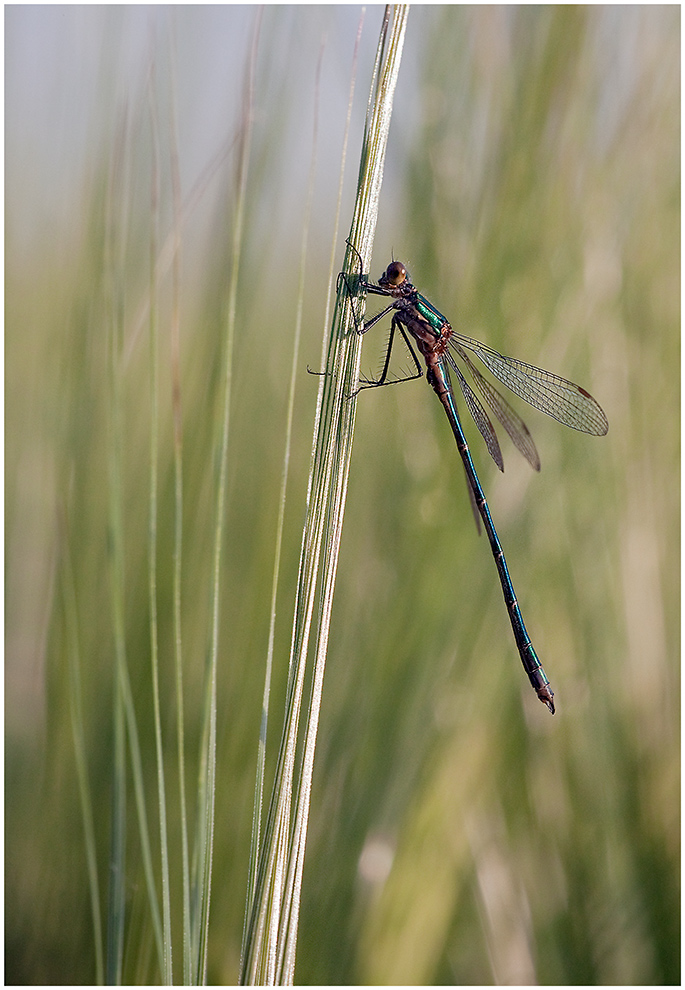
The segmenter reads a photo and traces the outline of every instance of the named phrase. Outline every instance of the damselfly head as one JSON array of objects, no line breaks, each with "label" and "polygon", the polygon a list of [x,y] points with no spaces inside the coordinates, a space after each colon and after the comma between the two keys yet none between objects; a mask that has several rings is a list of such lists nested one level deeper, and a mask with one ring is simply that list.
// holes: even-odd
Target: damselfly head
[{"label": "damselfly head", "polygon": [[380,278],[378,284],[382,287],[399,287],[404,283],[410,281],[408,273],[404,265],[398,261],[393,261],[387,268],[383,275]]}]

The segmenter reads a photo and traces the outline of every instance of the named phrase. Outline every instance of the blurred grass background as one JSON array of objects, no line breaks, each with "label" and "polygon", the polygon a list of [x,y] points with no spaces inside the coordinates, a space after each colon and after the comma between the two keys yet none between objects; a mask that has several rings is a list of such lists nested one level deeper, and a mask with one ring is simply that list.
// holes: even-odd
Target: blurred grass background
[{"label": "blurred grass background", "polygon": [[[556,693],[559,714],[551,719],[523,676],[485,538],[477,539],[456,449],[440,406],[420,381],[361,396],[318,745],[296,971],[299,983],[417,983],[673,984],[680,982],[679,455],[680,8],[674,6],[416,7],[411,12],[393,123],[372,275],[377,278],[393,253],[457,329],[581,383],[602,403],[611,424],[607,438],[586,438],[524,409],[544,464],[534,476],[509,445],[505,476],[488,464],[484,446],[469,432],[529,631]],[[116,264],[125,332],[124,454],[126,641],[146,771],[151,834],[157,844],[147,582],[148,457],[149,457],[148,334],[139,316],[149,286],[150,157],[145,81],[153,57],[167,151],[169,120],[176,113],[183,194],[186,196],[220,149],[229,148],[183,228],[182,375],[185,508],[183,598],[188,781],[193,785],[209,635],[214,441],[243,75],[255,9],[247,7],[6,8],[6,983],[91,983],[95,958],[69,707],[65,577],[72,567],[102,897],[107,891],[114,659],[108,560],[107,186],[117,156],[123,177],[114,215],[123,248]],[[317,383],[305,364],[317,369],[346,98],[359,10],[353,7],[270,7],[263,14],[231,412],[226,542],[222,577],[218,784],[209,982],[235,982],[246,890],[253,785],[267,635],[288,370],[296,308],[297,245],[310,160],[316,62],[324,42],[318,174],[285,534],[270,745],[277,746]],[[173,475],[168,333],[170,284],[161,285],[159,606],[173,901],[179,926],[180,857],[172,674]],[[156,982],[159,977],[134,828],[129,846],[126,982]],[[347,224],[380,8],[368,8],[362,40],[342,226]],[[374,373],[382,353],[383,333],[368,334],[362,364]],[[164,235],[172,222],[167,163],[161,209]]]}]

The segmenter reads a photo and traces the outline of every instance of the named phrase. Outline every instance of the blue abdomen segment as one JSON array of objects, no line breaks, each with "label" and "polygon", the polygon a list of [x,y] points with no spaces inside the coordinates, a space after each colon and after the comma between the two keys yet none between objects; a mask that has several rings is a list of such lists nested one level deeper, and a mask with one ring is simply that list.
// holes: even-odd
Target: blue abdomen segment
[{"label": "blue abdomen segment", "polygon": [[453,394],[443,362],[439,366],[443,374],[434,374],[429,380],[441,400],[448,416],[476,503],[490,542],[514,636],[521,660],[530,682],[541,701],[546,704],[553,715],[555,711],[552,689],[527,632],[508,570],[503,550],[490,513],[486,497],[477,474],[456,408]]}]

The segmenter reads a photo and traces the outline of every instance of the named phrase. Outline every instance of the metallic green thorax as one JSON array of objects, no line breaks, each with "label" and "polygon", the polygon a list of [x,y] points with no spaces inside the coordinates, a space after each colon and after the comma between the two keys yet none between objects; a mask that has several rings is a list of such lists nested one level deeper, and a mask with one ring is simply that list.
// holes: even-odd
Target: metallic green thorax
[{"label": "metallic green thorax", "polygon": [[438,332],[442,330],[446,327],[452,327],[446,319],[422,294],[416,293],[416,307],[422,317]]}]

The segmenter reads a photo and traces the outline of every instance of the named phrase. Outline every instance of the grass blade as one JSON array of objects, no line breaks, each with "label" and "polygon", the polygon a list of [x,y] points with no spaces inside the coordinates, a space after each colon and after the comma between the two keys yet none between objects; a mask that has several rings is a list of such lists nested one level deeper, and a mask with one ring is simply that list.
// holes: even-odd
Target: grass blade
[{"label": "grass blade", "polygon": [[[153,61],[149,81],[149,102],[152,160],[151,167],[150,302],[149,321],[150,367],[150,472],[148,566],[150,614],[150,644],[155,742],[157,774],[162,885],[163,935],[163,981],[167,986],[173,983],[170,891],[169,880],[169,855],[159,681],[158,621],[157,610],[157,542],[159,413],[159,349],[157,279],[157,260],[159,235],[159,194],[160,176],[159,153],[159,128],[154,88],[155,80],[155,69]],[[183,832],[184,867],[187,860],[185,793],[181,787],[180,810]],[[184,868],[184,895],[186,890],[187,873]],[[181,785],[184,776],[181,763]]]},{"label": "grass blade", "polygon": [[199,909],[195,970],[197,982],[206,982],[215,801],[216,755],[216,707],[220,590],[220,568],[227,475],[233,349],[238,281],[243,235],[243,229],[252,129],[254,78],[262,12],[261,7],[256,18],[246,77],[237,200],[233,236],[233,259],[228,296],[223,387],[223,421],[220,445],[220,464],[217,488],[213,575],[212,635],[207,683],[205,722],[203,737],[202,775],[203,779],[198,835],[199,851],[195,881],[199,886],[197,902]]},{"label": "grass blade", "polygon": [[[307,516],[303,535],[293,629],[285,719],[272,795],[258,867],[256,890],[247,928],[246,948],[241,971],[241,982],[253,984],[293,983],[302,877],[314,757],[330,619],[351,454],[356,403],[354,392],[358,375],[361,344],[346,280],[340,279],[329,344],[326,372],[321,381],[309,486]],[[379,44],[364,139],[356,204],[345,268],[351,274],[356,267],[355,249],[368,262],[374,234],[394,90],[398,75],[408,7],[386,8]],[[299,729],[314,609],[317,613],[311,692],[302,748],[298,762]]]}]

